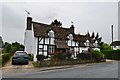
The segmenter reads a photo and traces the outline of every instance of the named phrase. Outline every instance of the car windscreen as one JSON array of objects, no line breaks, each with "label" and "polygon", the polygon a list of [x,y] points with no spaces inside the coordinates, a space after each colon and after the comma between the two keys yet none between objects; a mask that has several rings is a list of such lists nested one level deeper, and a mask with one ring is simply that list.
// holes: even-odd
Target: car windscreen
[{"label": "car windscreen", "polygon": [[22,56],[26,55],[26,52],[17,52],[16,55]]}]

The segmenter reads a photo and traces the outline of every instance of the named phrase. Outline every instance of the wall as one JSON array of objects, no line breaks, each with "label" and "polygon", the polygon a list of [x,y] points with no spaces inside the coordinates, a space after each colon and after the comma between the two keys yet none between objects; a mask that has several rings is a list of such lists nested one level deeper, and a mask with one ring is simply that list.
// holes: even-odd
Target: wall
[{"label": "wall", "polygon": [[88,51],[88,47],[80,47],[80,53],[83,51]]},{"label": "wall", "polygon": [[37,61],[36,54],[37,56],[37,50],[38,38],[36,37],[34,37],[33,26],[32,28],[32,52],[31,52],[34,56],[33,60],[36,61]]},{"label": "wall", "polygon": [[37,61],[36,57],[37,53],[37,39],[38,38],[34,37],[33,27],[32,26],[32,30],[25,30],[25,42],[24,43],[25,47],[25,51],[29,54],[33,54],[34,55],[34,59],[32,60]]},{"label": "wall", "polygon": [[29,54],[31,54],[32,50],[32,43],[31,45],[32,41],[32,31],[30,30],[25,30],[25,39],[24,43],[25,47],[25,51]]}]

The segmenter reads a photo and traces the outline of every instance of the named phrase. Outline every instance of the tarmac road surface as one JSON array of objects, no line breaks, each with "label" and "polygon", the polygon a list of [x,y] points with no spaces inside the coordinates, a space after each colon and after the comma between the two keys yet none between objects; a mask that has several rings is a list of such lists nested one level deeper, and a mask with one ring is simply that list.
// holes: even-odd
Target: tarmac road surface
[{"label": "tarmac road surface", "polygon": [[62,69],[48,70],[43,71],[39,70],[27,73],[24,73],[12,75],[3,75],[3,78],[118,78],[118,61],[111,61],[113,62],[108,62],[98,63],[92,64],[82,67],[79,65],[74,67]]}]

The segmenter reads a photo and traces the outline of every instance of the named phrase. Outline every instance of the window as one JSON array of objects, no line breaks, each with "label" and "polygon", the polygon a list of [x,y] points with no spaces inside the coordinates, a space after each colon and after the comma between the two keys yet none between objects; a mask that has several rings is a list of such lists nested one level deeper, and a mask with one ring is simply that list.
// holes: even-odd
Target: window
[{"label": "window", "polygon": [[114,46],[112,47],[116,48],[118,47]]},{"label": "window", "polygon": [[69,34],[68,38],[71,40],[73,40],[73,35],[71,34]]},{"label": "window", "polygon": [[98,43],[99,42],[95,41],[94,45],[97,49],[98,45]]},{"label": "window", "polygon": [[86,46],[89,46],[89,41],[88,39],[85,43]]},{"label": "window", "polygon": [[49,37],[52,38],[54,37],[54,31],[52,30],[50,30],[48,34]]},{"label": "window", "polygon": [[48,52],[53,53],[51,52],[55,52],[55,46],[49,45],[48,48]]}]

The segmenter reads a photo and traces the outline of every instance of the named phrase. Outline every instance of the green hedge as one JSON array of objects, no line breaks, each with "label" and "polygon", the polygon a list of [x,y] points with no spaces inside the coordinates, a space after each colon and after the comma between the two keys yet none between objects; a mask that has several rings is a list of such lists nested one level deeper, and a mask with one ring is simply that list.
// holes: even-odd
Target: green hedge
[{"label": "green hedge", "polygon": [[105,54],[106,59],[112,59],[112,50],[101,50],[102,53]]},{"label": "green hedge", "polygon": [[120,50],[101,50],[102,53],[105,54],[106,58],[109,59],[120,60]]},{"label": "green hedge", "polygon": [[112,53],[112,59],[116,60],[120,60],[120,50],[113,50]]},{"label": "green hedge", "polygon": [[9,60],[11,56],[9,53],[5,53],[3,54],[2,55],[2,66],[4,66]]}]

